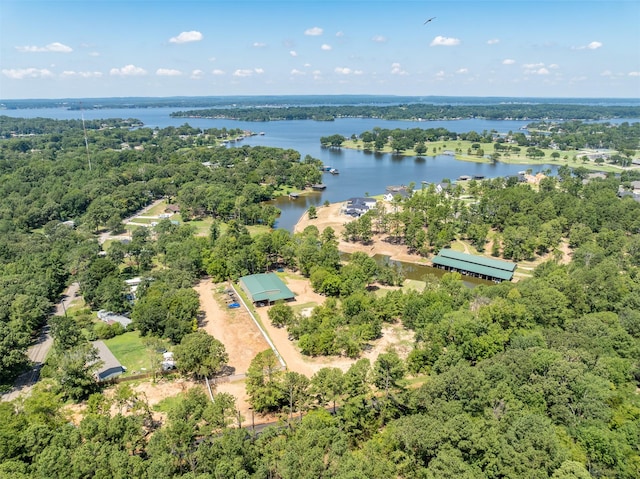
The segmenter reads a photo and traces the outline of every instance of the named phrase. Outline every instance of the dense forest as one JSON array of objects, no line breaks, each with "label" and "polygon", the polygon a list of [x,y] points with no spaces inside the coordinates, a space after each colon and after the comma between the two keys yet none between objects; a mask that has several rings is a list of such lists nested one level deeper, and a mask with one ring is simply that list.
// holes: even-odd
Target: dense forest
[{"label": "dense forest", "polygon": [[[67,282],[78,281],[88,309],[52,321],[54,347],[42,374],[46,377],[26,400],[0,404],[0,477],[365,478],[637,478],[640,471],[640,203],[628,195],[618,195],[640,178],[633,170],[589,180],[583,170],[564,167],[536,187],[503,178],[475,182],[443,193],[427,186],[348,223],[347,240],[369,242],[374,231],[427,256],[459,239],[499,257],[514,259],[545,258],[526,280],[466,288],[458,274],[424,278],[424,289],[403,289],[403,272],[361,253],[341,262],[335,231],[310,227],[298,234],[267,228],[270,217],[260,204],[282,185],[315,181],[319,162],[290,150],[242,147],[230,149],[214,146],[222,132],[203,132],[190,128],[154,130],[87,125],[88,158],[82,125],[50,123],[52,131],[0,139],[2,196],[0,258],[3,298],[0,307],[0,340],[3,382],[19,367],[31,335],[46,320],[50,305]],[[281,422],[256,434],[239,414],[233,396],[221,393],[212,401],[197,387],[165,406],[162,419],[124,382],[111,395],[101,394],[91,377],[89,340],[104,334],[91,319],[91,311],[103,308],[130,313],[134,328],[142,333],[153,351],[155,339],[174,343],[179,372],[194,378],[221,371],[227,358],[220,342],[196,330],[198,301],[192,285],[205,274],[218,281],[276,268],[300,272],[327,299],[308,316],[297,315],[288,304],[276,304],[269,312],[271,322],[287,329],[302,354],[359,356],[388,324],[400,325],[416,335],[406,360],[391,348],[375,360],[359,359],[347,371],[326,367],[311,377],[279,369],[271,351],[256,355],[247,373],[246,390],[254,411],[280,414]],[[177,199],[187,218],[213,219],[204,235],[191,224],[162,220],[154,227],[133,230],[130,243],[112,242],[101,251],[95,232],[118,227],[125,216],[163,195]],[[145,278],[132,305],[124,295],[124,280],[136,274]],[[84,416],[71,422],[65,404],[81,401],[87,406]]]},{"label": "dense forest", "polygon": [[481,104],[451,105],[420,103],[405,104],[380,106],[368,104],[358,105],[344,105],[255,107],[218,108],[180,111],[172,113],[172,117],[185,118],[224,118],[247,121],[309,120],[330,121],[340,118],[374,118],[384,120],[451,120],[467,118],[479,118],[491,120],[567,120],[571,119],[588,120],[600,120],[616,118],[637,118],[640,114],[640,106],[557,104],[508,104],[486,105]]}]

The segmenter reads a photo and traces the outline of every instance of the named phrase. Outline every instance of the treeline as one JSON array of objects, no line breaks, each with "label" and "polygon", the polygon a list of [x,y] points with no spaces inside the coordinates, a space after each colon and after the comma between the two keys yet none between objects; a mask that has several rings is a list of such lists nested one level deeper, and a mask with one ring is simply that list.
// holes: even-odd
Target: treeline
[{"label": "treeline", "polygon": [[589,120],[604,120],[614,118],[640,118],[640,106],[557,104],[510,104],[488,105],[484,104],[452,105],[421,103],[408,103],[403,104],[382,106],[369,104],[355,105],[287,106],[272,107],[266,106],[257,107],[219,108],[180,111],[172,113],[171,117],[186,118],[225,118],[246,121],[317,120],[323,121],[341,118],[371,118],[385,120],[451,120],[467,118],[473,118],[493,120],[566,120],[570,119]]}]

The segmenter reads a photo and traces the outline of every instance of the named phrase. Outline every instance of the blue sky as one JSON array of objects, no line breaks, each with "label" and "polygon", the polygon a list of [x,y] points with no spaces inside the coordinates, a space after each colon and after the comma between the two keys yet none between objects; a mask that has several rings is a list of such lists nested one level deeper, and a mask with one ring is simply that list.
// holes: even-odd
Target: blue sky
[{"label": "blue sky", "polygon": [[[640,3],[636,0],[472,0],[421,1],[395,0],[226,0],[175,0],[77,0],[73,1],[0,0],[0,99],[155,96],[334,94],[640,98]],[[425,25],[425,19],[437,17]]]}]

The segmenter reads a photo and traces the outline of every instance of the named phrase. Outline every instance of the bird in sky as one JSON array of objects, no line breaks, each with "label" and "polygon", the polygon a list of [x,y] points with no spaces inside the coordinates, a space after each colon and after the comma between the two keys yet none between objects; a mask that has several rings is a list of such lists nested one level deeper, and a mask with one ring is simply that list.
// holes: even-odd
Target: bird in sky
[{"label": "bird in sky", "polygon": [[424,22],[425,25],[435,19],[437,17],[432,17],[428,19]]}]

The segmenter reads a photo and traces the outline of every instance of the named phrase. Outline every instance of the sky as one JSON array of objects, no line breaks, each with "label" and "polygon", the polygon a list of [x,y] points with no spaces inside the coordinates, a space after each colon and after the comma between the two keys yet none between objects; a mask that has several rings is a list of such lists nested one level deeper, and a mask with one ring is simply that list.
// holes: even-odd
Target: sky
[{"label": "sky", "polygon": [[640,98],[640,0],[445,0],[224,0],[0,0],[0,99],[268,95],[330,95],[489,96],[575,98]]}]

